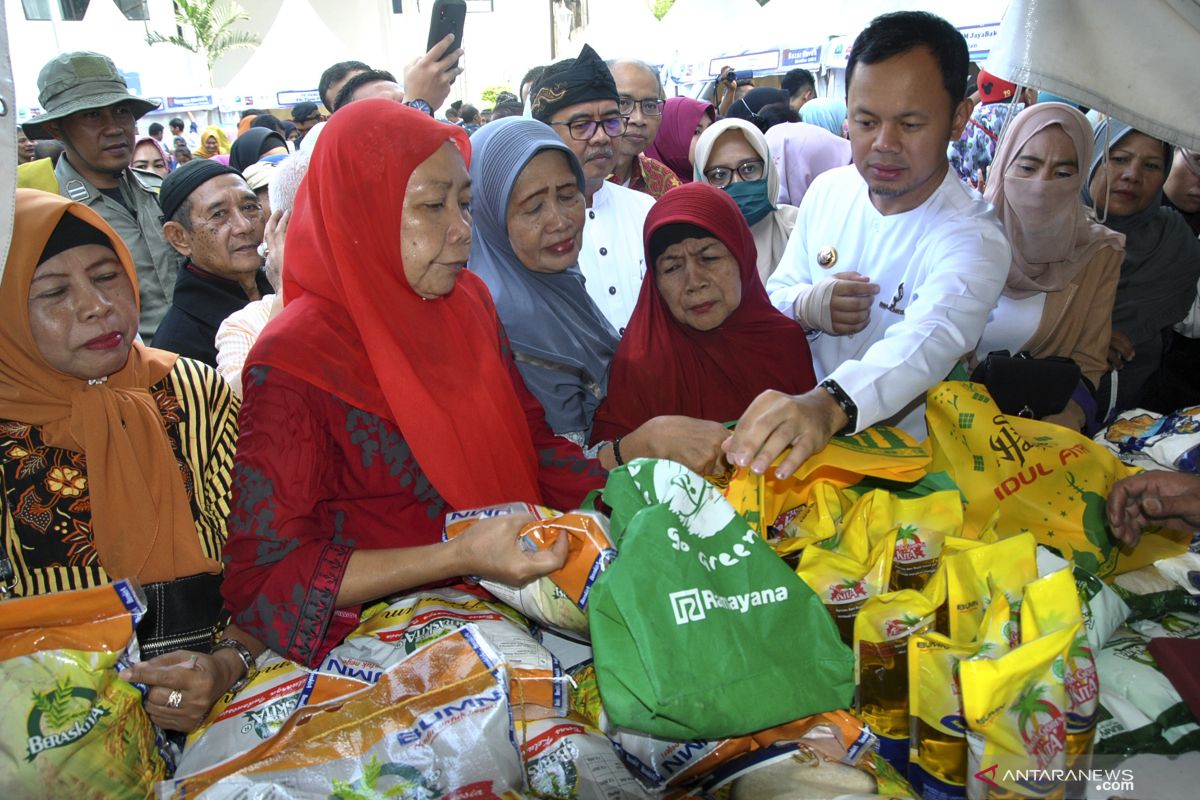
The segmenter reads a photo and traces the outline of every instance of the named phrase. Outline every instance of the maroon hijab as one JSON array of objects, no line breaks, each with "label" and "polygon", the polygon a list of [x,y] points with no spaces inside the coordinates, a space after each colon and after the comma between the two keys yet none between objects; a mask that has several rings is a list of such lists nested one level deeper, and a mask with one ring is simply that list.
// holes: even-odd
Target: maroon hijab
[{"label": "maroon hijab", "polygon": [[755,397],[768,388],[794,394],[805,392],[815,385],[811,356],[803,328],[772,307],[757,271],[754,239],[736,203],[727,193],[703,183],[693,183],[670,190],[652,207],[644,226],[644,245],[648,251],[653,233],[665,226],[685,222],[709,232],[729,249],[739,264],[742,286],[742,302],[723,324],[712,331],[699,331],[675,320],[659,292],[653,264],[649,264],[632,318],[616,352],[610,373],[607,398],[596,412],[592,434],[593,442],[625,435],[656,415],[680,415],[720,422],[736,421]]},{"label": "maroon hijab", "polygon": [[716,108],[710,103],[686,97],[673,97],[666,100],[661,124],[654,141],[644,154],[661,162],[670,168],[684,184],[693,182],[693,166],[689,158],[690,145],[697,125],[703,116],[708,115],[713,122],[716,118]]}]

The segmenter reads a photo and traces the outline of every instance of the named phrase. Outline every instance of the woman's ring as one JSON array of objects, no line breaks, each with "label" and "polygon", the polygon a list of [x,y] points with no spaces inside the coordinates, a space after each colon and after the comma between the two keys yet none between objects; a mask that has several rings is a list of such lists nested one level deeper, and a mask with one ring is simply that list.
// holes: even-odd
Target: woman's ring
[{"label": "woman's ring", "polygon": [[166,701],[166,706],[173,709],[179,709],[183,700],[183,695],[181,691],[177,690],[172,690],[169,695]]},{"label": "woman's ring", "polygon": [[269,249],[265,241],[258,246],[257,251],[260,257],[267,258],[269,255]]}]

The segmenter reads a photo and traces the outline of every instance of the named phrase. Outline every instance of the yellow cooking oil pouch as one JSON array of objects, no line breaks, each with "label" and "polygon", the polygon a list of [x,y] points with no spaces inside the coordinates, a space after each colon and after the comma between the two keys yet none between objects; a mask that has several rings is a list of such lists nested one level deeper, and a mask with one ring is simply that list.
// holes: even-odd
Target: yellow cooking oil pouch
[{"label": "yellow cooking oil pouch", "polygon": [[1064,678],[1068,696],[1067,729],[1068,766],[1085,768],[1095,730],[1100,689],[1094,656],[1089,641],[1072,567],[1068,566],[1030,583],[1026,587],[1020,613],[1022,640],[1029,641],[1065,627],[1077,627],[1078,631],[1066,658]]},{"label": "yellow cooking oil pouch", "polygon": [[964,798],[967,754],[958,663],[967,659],[996,659],[1007,653],[1015,645],[1016,627],[1005,593],[997,591],[991,599],[980,628],[980,640],[973,643],[957,643],[937,632],[923,632],[912,637],[908,648],[910,720],[910,765],[909,776],[924,798],[931,800],[952,800]]},{"label": "yellow cooking oil pouch", "polygon": [[963,507],[961,495],[956,491],[943,491],[916,498],[895,500],[893,518],[897,533],[891,577],[891,589],[922,589],[937,570],[940,564],[944,543],[948,538],[960,536],[963,528]]},{"label": "yellow cooking oil pouch", "polygon": [[907,651],[909,671],[910,757],[909,779],[923,797],[940,800],[961,800],[965,795],[967,757],[958,663],[972,656],[976,645],[955,643],[940,633],[928,631],[912,635]]},{"label": "yellow cooking oil pouch", "polygon": [[1080,627],[1077,623],[1026,643],[995,660],[969,660],[960,662],[964,716],[968,730],[968,796],[972,798],[1024,797],[1043,798],[1063,796],[1066,759],[1066,716],[1069,703],[1065,683],[1065,661]]},{"label": "yellow cooking oil pouch", "polygon": [[909,743],[909,676],[907,650],[911,636],[932,626],[936,609],[930,600],[915,590],[902,590],[873,596],[864,603],[854,622],[854,644],[858,685],[857,715],[879,736],[879,752],[903,775],[907,770]]},{"label": "yellow cooking oil pouch", "polygon": [[945,635],[949,636],[949,611],[947,599],[947,558],[963,551],[983,546],[983,542],[959,537],[948,537],[943,540],[942,554],[937,568],[920,591],[934,604],[937,609],[934,630]]},{"label": "yellow cooking oil pouch", "polygon": [[1136,548],[1122,547],[1111,535],[1104,504],[1115,482],[1138,471],[1121,463],[1107,448],[1076,432],[1055,424],[1002,414],[981,383],[945,382],[930,389],[927,396],[928,447],[931,451],[931,471],[946,471],[966,498],[965,535],[976,536],[993,512],[999,512],[995,530],[1002,537],[1027,531],[1087,571],[1102,578],[1132,570],[1185,551],[1191,534],[1157,527],[1145,532]]},{"label": "yellow cooking oil pouch", "polygon": [[809,504],[814,485],[825,483],[840,488],[850,487],[869,477],[897,483],[915,483],[925,476],[930,456],[924,447],[899,428],[876,426],[850,436],[836,436],[821,450],[814,454],[791,476],[781,479],[775,477],[774,469],[787,455],[786,450],[763,476],[754,475],[748,468],[737,469],[723,490],[724,496],[759,534],[767,538],[767,528],[785,512]]},{"label": "yellow cooking oil pouch", "polygon": [[166,767],[158,749],[155,729],[142,707],[142,693],[117,675],[137,655],[134,627],[146,610],[145,599],[134,583],[122,579],[108,586],[0,601],[0,705],[5,711],[0,728],[0,798],[71,798],[75,800],[148,797],[165,774]]},{"label": "yellow cooking oil pouch", "polygon": [[842,641],[851,647],[853,643],[855,618],[868,598],[884,591],[889,583],[893,537],[888,535],[872,552],[865,563],[851,557],[817,547],[809,547],[804,550],[796,573],[820,599],[836,624]]},{"label": "yellow cooking oil pouch", "polygon": [[946,584],[949,615],[949,636],[956,642],[975,642],[988,603],[995,588],[1004,591],[1012,608],[1019,609],[1025,585],[1037,578],[1036,545],[1032,535],[1026,533],[956,554],[947,558]]}]

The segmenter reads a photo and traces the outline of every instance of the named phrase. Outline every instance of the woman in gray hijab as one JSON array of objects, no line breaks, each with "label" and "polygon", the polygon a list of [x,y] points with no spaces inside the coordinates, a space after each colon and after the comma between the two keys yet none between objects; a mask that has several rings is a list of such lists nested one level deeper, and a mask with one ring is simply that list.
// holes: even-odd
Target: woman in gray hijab
[{"label": "woman in gray hijab", "polygon": [[[524,382],[544,407],[547,422],[554,432],[586,448],[595,411],[607,394],[608,374],[619,337],[587,293],[578,264],[585,215],[584,178],[578,161],[552,128],[532,119],[511,117],[489,123],[471,136],[472,242],[468,265],[489,287]],[[619,440],[599,442],[588,453],[609,469],[635,457],[670,458],[702,473],[714,470],[726,432],[720,424],[678,416],[654,418]]]},{"label": "woman in gray hijab", "polygon": [[1162,206],[1162,191],[1172,159],[1172,147],[1114,118],[1106,118],[1094,130],[1094,155],[1083,195],[1085,204],[1094,207],[1105,226],[1126,236],[1126,249],[1116,293],[1109,356],[1110,371],[1102,380],[1097,394],[1100,420],[1142,405],[1147,384],[1162,364],[1165,331],[1184,319],[1195,300],[1200,273],[1200,244],[1179,212]]},{"label": "woman in gray hijab", "polygon": [[606,393],[608,369],[618,341],[617,334],[587,294],[577,263],[584,219],[583,174],[577,160],[553,130],[542,123],[522,118],[507,118],[482,127],[472,138],[473,234],[468,266],[488,284],[512,345],[514,357],[529,390],[542,402],[551,430],[583,444],[590,430],[592,415]]}]

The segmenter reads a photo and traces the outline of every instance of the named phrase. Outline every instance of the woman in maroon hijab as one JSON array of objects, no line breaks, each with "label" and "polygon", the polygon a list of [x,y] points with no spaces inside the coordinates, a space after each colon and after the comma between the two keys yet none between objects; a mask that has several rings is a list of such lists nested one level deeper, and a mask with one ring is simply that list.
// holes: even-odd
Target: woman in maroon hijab
[{"label": "woman in maroon hijab", "polygon": [[663,108],[662,121],[653,143],[645,152],[647,156],[661,162],[670,168],[684,184],[694,181],[693,168],[696,143],[705,129],[716,120],[716,108],[710,103],[686,97],[673,97],[667,99]]},{"label": "woman in maroon hijab", "polygon": [[594,442],[620,437],[657,415],[679,415],[721,422],[736,420],[754,398],[768,387],[793,394],[808,391],[816,382],[804,329],[772,307],[756,269],[756,251],[752,235],[737,205],[727,193],[703,183],[692,183],[669,191],[651,210],[643,227],[648,269],[632,319],[619,345],[610,372],[608,396],[596,413],[592,434]]}]

